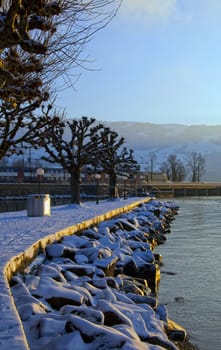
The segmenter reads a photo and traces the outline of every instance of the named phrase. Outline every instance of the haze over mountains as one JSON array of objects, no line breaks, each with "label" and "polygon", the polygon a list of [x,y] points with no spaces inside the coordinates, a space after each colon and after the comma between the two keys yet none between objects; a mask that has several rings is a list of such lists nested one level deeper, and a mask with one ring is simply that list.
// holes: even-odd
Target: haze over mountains
[{"label": "haze over mountains", "polygon": [[166,159],[169,154],[175,153],[179,159],[185,162],[191,152],[199,152],[206,158],[206,172],[202,180],[205,181],[221,181],[221,125],[195,125],[165,124],[158,124],[134,122],[105,122],[104,124],[117,131],[119,135],[125,137],[128,147],[133,149],[136,159],[142,163],[142,167],[147,169],[150,168],[150,152],[154,152],[156,155],[156,159],[154,163],[154,170],[157,170],[160,164]]}]

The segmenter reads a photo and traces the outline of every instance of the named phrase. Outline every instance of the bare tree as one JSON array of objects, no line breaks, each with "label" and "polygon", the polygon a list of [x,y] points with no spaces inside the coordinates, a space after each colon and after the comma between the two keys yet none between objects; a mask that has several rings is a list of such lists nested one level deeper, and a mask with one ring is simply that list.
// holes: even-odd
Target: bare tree
[{"label": "bare tree", "polygon": [[94,118],[83,117],[78,120],[67,120],[60,118],[60,122],[53,125],[46,133],[42,133],[42,143],[48,155],[41,158],[49,162],[59,164],[71,175],[71,202],[80,204],[80,187],[82,170],[86,170],[89,172],[105,172],[109,174],[110,182],[110,197],[116,196],[116,191],[117,174],[125,175],[129,176],[133,171],[137,170],[137,163],[133,158],[133,151],[121,147],[124,142],[124,138],[119,138],[118,134],[102,124],[97,122]]},{"label": "bare tree", "polygon": [[38,119],[34,113],[43,103],[48,100],[52,90],[57,91],[52,87],[52,83],[60,75],[64,75],[66,86],[68,82],[67,70],[83,64],[83,59],[81,55],[86,45],[96,32],[107,24],[116,13],[121,0],[59,0],[55,1],[45,0],[38,1],[22,0],[0,0],[0,127],[0,159],[4,156],[15,152],[16,144],[33,142],[34,136],[34,130],[45,128],[45,115]]},{"label": "bare tree", "polygon": [[164,161],[159,169],[166,174],[169,180],[174,181],[183,181],[186,175],[186,172],[185,167],[182,161],[177,158],[176,154],[169,154],[165,163]]},{"label": "bare tree", "polygon": [[4,156],[9,156],[13,154],[22,154],[24,149],[32,146],[36,148],[39,143],[41,134],[51,127],[51,123],[56,124],[56,119],[54,120],[49,116],[51,107],[50,103],[47,107],[43,108],[42,109],[40,117],[32,113],[39,106],[37,101],[17,110],[17,108],[13,109],[9,108],[4,104],[0,107],[0,161]]},{"label": "bare tree", "polygon": [[4,0],[0,2],[0,19],[1,23],[0,40],[0,158],[16,153],[18,154],[22,152],[21,144],[25,147],[29,144],[36,144],[37,138],[34,131],[40,131],[50,124],[49,117],[44,114],[39,116],[33,113],[49,98],[48,84],[44,80],[42,75],[43,71],[44,57],[47,50],[47,41],[53,30],[52,17],[60,13],[58,2],[17,0]]},{"label": "bare tree", "polygon": [[192,152],[188,160],[187,165],[191,172],[191,181],[194,182],[198,182],[201,180],[202,176],[205,172],[205,159],[201,153],[193,152]]},{"label": "bare tree", "polygon": [[103,142],[104,144],[102,148],[99,156],[99,160],[98,164],[103,171],[109,175],[109,198],[115,198],[118,196],[117,189],[117,176],[122,176],[129,177],[138,171],[139,167],[136,161],[133,156],[133,150],[122,147],[125,142],[124,138],[119,136],[117,132],[109,130],[111,132],[106,133],[103,138]]},{"label": "bare tree", "polygon": [[61,8],[58,1],[51,2],[47,1],[7,0],[0,1],[0,18],[1,22],[0,41],[0,98],[9,103],[14,107],[22,102],[31,101],[40,93],[39,89],[42,85],[42,79],[39,74],[42,72],[48,47],[49,40],[52,36],[55,29],[52,20],[55,15],[61,15]]},{"label": "bare tree", "polygon": [[159,169],[161,172],[166,174],[168,180],[171,180],[171,171],[170,166],[167,161],[163,161],[165,162],[161,162],[163,163],[161,164]]},{"label": "bare tree", "polygon": [[[8,48],[14,47],[19,45],[24,51],[31,53],[42,54],[46,53],[47,47],[47,43],[46,39],[53,29],[53,24],[49,21],[54,15],[58,15],[62,13],[61,1],[39,1],[17,0],[0,0],[1,20],[0,47],[1,50]],[[41,39],[42,32],[48,34]],[[35,33],[39,30],[38,34]],[[33,29],[35,32],[31,32]]]},{"label": "bare tree", "polygon": [[[65,86],[68,82],[72,84],[66,71],[77,66],[82,66],[85,59],[81,56],[86,45],[97,31],[103,28],[114,17],[122,0],[79,0],[75,1],[71,0],[52,1],[48,0],[35,1],[25,0],[2,0],[0,3],[0,22],[1,26],[0,37],[0,98],[8,100],[11,100],[10,90],[14,85],[26,87],[27,79],[23,79],[23,73],[29,71],[36,72],[37,68],[42,72],[42,67],[44,67],[44,73],[46,81],[51,83],[59,76],[63,75],[65,79]],[[19,88],[13,89],[13,93],[12,97],[14,98],[17,91],[20,98],[21,92]],[[36,84],[35,80],[40,77],[28,77]],[[12,56],[12,55],[16,56],[16,61]]]},{"label": "bare tree", "polygon": [[100,154],[100,149],[102,149],[104,135],[109,132],[109,129],[104,127],[102,124],[96,124],[94,118],[81,117],[81,119],[68,121],[60,119],[60,123],[54,124],[42,137],[42,144],[49,156],[44,156],[43,159],[51,163],[56,163],[61,165],[71,176],[71,202],[80,204],[80,193],[81,173],[83,168],[90,165],[95,167],[98,161],[98,154]]},{"label": "bare tree", "polygon": [[[87,45],[98,31],[104,28],[115,16],[121,4],[122,0],[80,0],[76,1],[70,0],[63,0],[62,5],[62,12],[60,16],[54,17],[54,25],[56,28],[56,32],[50,40],[48,48],[48,66],[53,78],[63,75],[65,82],[65,86],[67,83],[72,84],[70,77],[70,75],[66,72],[74,68],[84,67],[87,62],[88,64],[88,59],[84,52]],[[54,66],[56,66],[56,71],[54,70]]]},{"label": "bare tree", "polygon": [[150,179],[152,180],[153,177],[154,165],[156,158],[156,154],[154,152],[150,152],[149,154],[150,164]]}]

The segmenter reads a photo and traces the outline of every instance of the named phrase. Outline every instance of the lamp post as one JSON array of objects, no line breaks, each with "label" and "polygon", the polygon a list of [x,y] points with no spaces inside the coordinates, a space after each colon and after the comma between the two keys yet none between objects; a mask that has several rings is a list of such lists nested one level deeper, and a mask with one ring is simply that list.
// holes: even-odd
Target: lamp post
[{"label": "lamp post", "polygon": [[124,193],[123,198],[126,199],[127,198],[126,185],[127,185],[126,182],[126,178],[124,178]]},{"label": "lamp post", "polygon": [[38,168],[36,172],[36,174],[38,177],[39,190],[39,194],[41,194],[41,182],[42,178],[44,175],[44,169],[42,168]]},{"label": "lamp post", "polygon": [[99,180],[101,177],[101,175],[99,174],[95,174],[96,184],[96,204],[99,204]]},{"label": "lamp post", "polygon": [[125,199],[127,199],[127,184],[128,174],[124,174],[123,177],[124,182],[123,197]]}]

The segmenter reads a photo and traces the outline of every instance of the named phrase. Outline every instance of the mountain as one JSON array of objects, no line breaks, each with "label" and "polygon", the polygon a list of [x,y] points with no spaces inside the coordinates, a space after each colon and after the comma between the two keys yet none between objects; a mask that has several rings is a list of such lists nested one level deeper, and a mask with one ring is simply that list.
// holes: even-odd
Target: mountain
[{"label": "mountain", "polygon": [[116,130],[120,136],[125,137],[127,146],[133,149],[136,159],[142,164],[143,168],[150,168],[150,152],[157,154],[154,163],[155,170],[157,170],[162,162],[166,159],[169,154],[175,153],[184,163],[192,152],[199,152],[206,158],[206,172],[202,181],[221,181],[221,125],[190,125],[190,126],[178,124],[158,124],[134,122],[104,122],[105,125],[109,126],[112,130]]}]

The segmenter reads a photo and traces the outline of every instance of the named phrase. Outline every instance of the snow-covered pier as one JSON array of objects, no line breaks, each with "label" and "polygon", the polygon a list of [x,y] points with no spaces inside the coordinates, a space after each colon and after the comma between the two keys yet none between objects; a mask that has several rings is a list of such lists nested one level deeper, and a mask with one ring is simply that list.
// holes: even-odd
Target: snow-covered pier
[{"label": "snow-covered pier", "polygon": [[[1,293],[3,297],[0,304],[2,321],[5,315],[4,327],[0,331],[0,344],[6,349],[9,345],[19,349],[63,349],[71,349],[74,343],[80,349],[97,349],[104,344],[110,349],[177,349],[175,341],[183,341],[186,335],[184,330],[169,319],[166,308],[158,303],[156,295],[160,277],[158,257],[154,255],[154,245],[163,241],[177,208],[155,201],[145,204],[147,199],[140,201],[129,199],[125,201],[105,202],[100,206],[90,204],[85,206],[54,208],[52,217],[30,218],[24,217],[22,213],[7,214],[4,220],[1,214],[3,225],[8,221],[8,228],[5,224],[5,238],[9,240],[10,224],[20,223],[20,232],[14,227],[14,235],[8,244],[20,241],[15,254],[10,258],[9,254],[4,266],[5,286]],[[22,327],[11,297],[8,282],[10,282],[16,305],[23,323]],[[38,252],[42,252],[28,269],[27,264]],[[13,274],[26,266],[25,273],[12,278]],[[54,215],[55,234],[46,235],[52,231],[52,220]],[[30,245],[22,251],[22,242]],[[80,230],[82,234],[69,235]],[[67,229],[59,229],[66,224]],[[3,313],[7,308],[8,316]],[[81,218],[84,214],[84,220],[75,220]],[[30,239],[26,242],[27,234]],[[34,233],[34,227],[38,233]],[[47,224],[47,229],[43,224]]]}]

